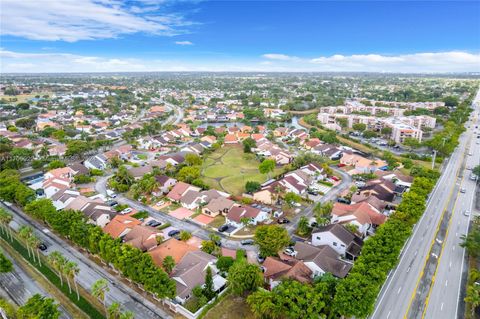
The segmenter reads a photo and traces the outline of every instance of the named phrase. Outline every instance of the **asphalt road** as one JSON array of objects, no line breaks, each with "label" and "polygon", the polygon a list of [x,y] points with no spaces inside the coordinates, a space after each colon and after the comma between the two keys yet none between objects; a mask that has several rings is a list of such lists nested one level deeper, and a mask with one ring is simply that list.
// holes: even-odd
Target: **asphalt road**
[{"label": "asphalt road", "polygon": [[43,254],[47,255],[54,251],[59,251],[69,260],[77,263],[80,269],[77,279],[77,283],[85,289],[90,291],[94,282],[103,278],[108,281],[110,290],[106,296],[106,303],[109,305],[114,302],[120,303],[125,310],[133,311],[137,318],[172,318],[166,312],[157,307],[143,296],[124,284],[114,276],[105,271],[102,267],[99,266],[59,237],[49,231],[46,231],[44,227],[37,222],[32,220],[17,208],[13,207],[7,207],[2,203],[3,207],[11,212],[13,216],[13,221],[9,224],[13,229],[17,229],[22,225],[28,225],[32,227],[40,240],[47,244],[48,250]]},{"label": "asphalt road", "polygon": [[[42,288],[40,284],[27,274],[23,268],[6,252],[2,251],[5,256],[12,261],[13,267],[13,272],[5,273],[0,274],[0,296],[10,300],[18,306],[21,306],[26,303],[29,298],[36,294],[39,294],[43,296],[52,297]],[[72,318],[62,306],[58,306],[61,313],[60,319],[67,319]]]},{"label": "asphalt road", "polygon": [[[461,236],[468,233],[469,224],[472,217],[480,213],[474,209],[474,202],[476,187],[476,182],[469,179],[471,171],[466,169],[461,172],[463,174],[460,188],[464,188],[466,192],[457,194],[457,199],[453,209],[448,232],[444,244],[443,251],[439,258],[435,279],[430,291],[427,304],[424,310],[424,318],[463,318],[464,309],[463,294],[465,287],[462,287],[462,277],[466,275],[468,266],[466,262],[465,249],[459,246],[462,241]],[[480,140],[476,138],[477,134],[473,134],[473,138],[469,142],[467,146],[467,153],[473,154],[471,156],[467,155],[466,160],[466,167],[474,167],[480,164],[480,146],[475,143]],[[480,125],[478,118],[471,126]],[[470,216],[465,216],[464,211],[470,211]],[[480,106],[475,109],[480,111]],[[476,132],[480,132],[477,128]]]},{"label": "asphalt road", "polygon": [[[472,124],[468,130],[459,138],[459,145],[449,159],[439,180],[428,200],[426,211],[414,228],[413,233],[402,251],[399,263],[395,269],[390,273],[380,293],[373,313],[370,318],[386,319],[405,318],[417,318],[423,315],[423,311],[414,311],[410,315],[409,311],[415,299],[425,300],[420,306],[424,305],[427,299],[429,291],[429,286],[423,290],[417,290],[424,272],[430,270],[425,268],[427,259],[431,257],[430,252],[431,247],[436,244],[437,227],[441,228],[439,224],[447,210],[452,208],[459,193],[461,179],[463,162],[466,155],[466,148],[475,129]],[[450,297],[455,306],[458,299],[458,290],[451,286],[443,290],[449,290]],[[436,306],[441,308],[441,304],[431,297],[432,307]],[[457,224],[461,214],[456,210],[453,215]],[[445,243],[445,251],[449,249],[453,251],[455,245]],[[455,316],[447,316],[440,315],[425,318],[455,318]],[[468,196],[474,191],[469,189],[469,193],[461,194],[463,196]],[[450,230],[447,235],[455,234],[454,230]],[[478,148],[472,151],[478,156]],[[452,269],[457,272],[461,273],[460,269]],[[457,232],[459,237],[462,229]],[[443,263],[443,257],[438,261]],[[454,249],[460,251],[459,246]],[[457,210],[461,210],[461,204]],[[443,310],[447,309],[444,304]],[[450,238],[446,238],[448,243]],[[446,257],[447,262],[449,257]]]}]

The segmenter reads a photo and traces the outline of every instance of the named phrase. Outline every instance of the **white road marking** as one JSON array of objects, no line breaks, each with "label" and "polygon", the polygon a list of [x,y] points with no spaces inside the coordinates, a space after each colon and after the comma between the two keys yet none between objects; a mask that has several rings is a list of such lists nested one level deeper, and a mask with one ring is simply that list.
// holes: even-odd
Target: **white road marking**
[{"label": "white road marking", "polygon": [[402,288],[403,287],[400,287],[397,292],[397,294],[399,294]]},{"label": "white road marking", "polygon": [[448,280],[445,281],[445,286],[448,286]]},{"label": "white road marking", "polygon": [[391,313],[391,311],[389,311],[386,318],[388,319]]},{"label": "white road marking", "polygon": [[442,301],[441,306],[441,311],[443,311],[443,309],[444,303]]}]

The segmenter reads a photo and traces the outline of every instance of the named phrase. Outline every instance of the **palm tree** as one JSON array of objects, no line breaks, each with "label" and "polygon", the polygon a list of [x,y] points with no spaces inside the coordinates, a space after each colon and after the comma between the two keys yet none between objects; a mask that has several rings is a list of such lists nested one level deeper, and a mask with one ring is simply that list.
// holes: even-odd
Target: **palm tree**
[{"label": "palm tree", "polygon": [[37,253],[38,264],[39,263],[41,267],[41,264],[40,255],[38,247],[40,244],[40,240],[36,235],[32,234],[29,239],[29,241],[28,241],[32,249],[32,253],[33,253],[35,249]]},{"label": "palm tree", "polygon": [[130,311],[127,311],[121,314],[120,315],[119,319],[134,319],[134,313]]},{"label": "palm tree", "polygon": [[109,290],[107,280],[102,278],[102,279],[97,280],[92,286],[92,295],[97,298],[103,303],[105,311],[105,313],[107,313],[106,302],[105,298],[106,294]]},{"label": "palm tree", "polygon": [[8,237],[9,233],[10,235],[10,239],[13,240],[12,234],[9,225],[13,218],[13,216],[4,209],[2,208],[0,208],[0,223],[5,231]]},{"label": "palm tree", "polygon": [[19,229],[18,235],[19,233],[20,238],[24,240],[25,242],[25,246],[26,246],[29,257],[31,257],[30,252],[30,246],[28,242],[29,239],[32,233],[32,228],[28,226],[24,225]]},{"label": "palm tree", "polygon": [[63,286],[63,281],[62,270],[64,266],[65,260],[64,256],[59,252],[57,251],[53,251],[47,258],[48,261],[57,272],[57,274],[59,277],[61,281],[61,285]]},{"label": "palm tree", "polygon": [[108,307],[107,314],[107,318],[110,319],[115,319],[119,318],[121,314],[121,310],[120,305],[118,302],[114,302]]},{"label": "palm tree", "polygon": [[472,318],[474,317],[475,313],[475,309],[480,306],[480,286],[474,284],[474,285],[468,287],[466,296],[464,300],[469,303],[471,308],[472,314]]},{"label": "palm tree", "polygon": [[[71,289],[70,280],[68,279],[72,278],[75,281],[73,277],[74,277],[73,271],[74,267],[77,267],[77,264],[71,261],[65,260],[65,262],[62,268],[62,272],[65,276],[67,280],[67,282],[69,289],[70,294],[71,293]],[[78,295],[78,289],[77,291],[77,297]]]}]

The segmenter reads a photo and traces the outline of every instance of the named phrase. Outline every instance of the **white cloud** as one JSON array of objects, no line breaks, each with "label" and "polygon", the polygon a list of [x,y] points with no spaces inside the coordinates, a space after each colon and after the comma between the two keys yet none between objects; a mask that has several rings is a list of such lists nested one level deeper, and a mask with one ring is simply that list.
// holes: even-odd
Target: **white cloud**
[{"label": "white cloud", "polygon": [[169,59],[162,60],[154,59],[103,57],[63,53],[44,52],[38,53],[26,53],[10,51],[0,48],[0,73],[38,73],[61,72],[137,72],[160,71],[249,71],[264,72],[275,71],[286,72],[293,71],[298,72],[377,72],[424,73],[467,72],[480,72],[480,54],[475,54],[455,51],[451,52],[428,53],[388,56],[374,54],[364,55],[335,55],[310,59],[305,58],[283,59],[230,60],[226,58],[217,60]]},{"label": "white cloud", "polygon": [[480,72],[480,54],[457,51],[451,51],[447,52],[425,53],[418,53],[398,55],[384,55],[374,54],[352,55],[347,56],[338,54],[329,56],[322,56],[314,58],[302,58],[280,54],[265,54],[261,56],[271,62],[275,60],[276,64],[270,64],[271,68],[286,69],[293,71],[361,72],[390,72],[413,73],[434,73],[457,72]]},{"label": "white cloud", "polygon": [[51,0],[36,1],[30,0],[21,1],[17,0],[1,0],[1,16],[2,24],[0,32],[4,35],[11,35],[35,40],[60,41],[74,42],[80,40],[88,40],[108,38],[113,38],[123,34],[130,34],[140,32],[162,35],[173,35],[185,33],[182,27],[194,24],[177,14],[155,14],[156,7],[143,7],[135,6],[127,7],[121,2],[100,0],[63,0],[59,1]]},{"label": "white cloud", "polygon": [[476,72],[480,71],[480,54],[475,54],[457,51],[452,51],[448,52],[426,53],[420,53],[388,56],[375,54],[342,56],[344,55],[335,55],[327,57],[319,57],[309,60],[310,63],[314,64],[316,69],[321,69],[327,71],[355,71],[378,72],[412,72],[416,73],[423,72]]},{"label": "white cloud", "polygon": [[290,56],[283,54],[276,54],[272,53],[268,54],[265,54],[261,56],[267,59],[273,60],[288,61],[296,60],[300,59],[298,57]]},{"label": "white cloud", "polygon": [[192,45],[194,44],[190,41],[176,41],[175,44],[183,46],[187,46]]}]

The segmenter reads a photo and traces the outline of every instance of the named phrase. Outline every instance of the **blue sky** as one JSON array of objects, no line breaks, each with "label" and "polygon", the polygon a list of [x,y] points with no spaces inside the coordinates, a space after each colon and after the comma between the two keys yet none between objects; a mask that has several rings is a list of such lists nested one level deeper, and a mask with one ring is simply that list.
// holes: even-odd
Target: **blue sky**
[{"label": "blue sky", "polygon": [[480,72],[480,1],[441,1],[371,1],[288,2],[284,1],[204,1],[134,0],[130,1],[110,0],[54,0],[34,1],[2,0],[1,5],[1,32],[0,71],[6,72],[175,71],[180,70],[219,71],[368,71],[403,72]]}]

